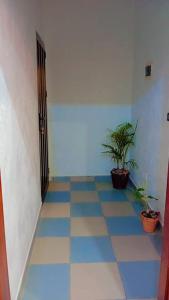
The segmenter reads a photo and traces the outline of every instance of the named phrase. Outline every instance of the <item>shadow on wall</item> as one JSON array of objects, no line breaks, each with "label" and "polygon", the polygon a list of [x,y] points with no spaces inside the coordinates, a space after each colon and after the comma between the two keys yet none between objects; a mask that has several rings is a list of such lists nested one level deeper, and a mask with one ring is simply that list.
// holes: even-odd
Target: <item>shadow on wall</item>
[{"label": "shadow on wall", "polygon": [[4,209],[9,273],[10,286],[12,299],[16,299],[20,285],[32,239],[41,203],[40,188],[40,177],[38,137],[38,109],[36,73],[36,35],[35,30],[38,26],[38,19],[36,15],[36,10],[38,7],[37,1],[19,1],[0,1],[1,12],[0,25],[0,38],[1,42],[0,61],[0,161],[0,167],[2,174],[2,178]]},{"label": "shadow on wall", "polygon": [[[18,285],[22,276],[25,265],[25,260],[30,247],[30,243],[34,229],[35,220],[37,220],[37,213],[41,204],[40,199],[40,181],[39,168],[38,129],[37,117],[33,116],[34,108],[32,104],[33,94],[30,102],[25,99],[21,96],[20,92],[16,93],[16,87],[11,77],[7,79],[1,68],[0,73],[0,135],[1,139],[0,146],[0,168],[2,176],[3,189],[4,209],[6,228],[6,236],[8,259],[10,284],[12,297],[15,298],[16,289],[18,289]],[[20,230],[25,231],[21,238]],[[17,97],[23,100],[20,104]],[[27,105],[32,106],[32,109],[28,109]],[[8,86],[13,82],[13,88]],[[4,67],[5,71],[7,71],[7,66]],[[22,78],[24,78],[24,69],[23,71]],[[35,129],[34,125],[37,126],[37,132]],[[23,90],[26,94],[27,89]],[[12,243],[15,238],[15,244]],[[17,263],[16,260],[16,252],[17,254]],[[27,224],[31,224],[31,226],[27,226]]]},{"label": "shadow on wall", "polygon": [[[2,172],[7,169],[7,167],[13,166],[15,171],[17,170],[18,174],[22,175],[22,168],[21,163],[22,157],[25,162],[30,162],[25,167],[30,174],[35,174],[37,171],[37,166],[39,169],[39,164],[34,164],[35,160],[32,157],[32,153],[30,150],[30,142],[32,135],[32,130],[30,130],[28,119],[28,111],[22,106],[19,110],[16,104],[16,108],[13,99],[10,95],[8,86],[7,85],[7,81],[1,69],[0,72],[0,100],[1,98],[0,107],[0,134],[1,138],[0,149],[0,164]],[[38,134],[36,134],[36,144],[38,144]],[[27,122],[25,122],[25,110],[26,112]],[[33,153],[36,154],[36,146]],[[9,160],[11,165],[7,165]],[[18,139],[19,143],[16,143]],[[39,179],[38,182],[39,185]]]}]

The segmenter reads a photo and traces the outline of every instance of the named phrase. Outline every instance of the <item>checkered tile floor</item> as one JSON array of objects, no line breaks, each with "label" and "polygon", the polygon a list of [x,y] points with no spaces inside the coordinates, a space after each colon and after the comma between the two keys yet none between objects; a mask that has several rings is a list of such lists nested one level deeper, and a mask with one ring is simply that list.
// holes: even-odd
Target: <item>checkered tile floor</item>
[{"label": "checkered tile floor", "polygon": [[42,208],[28,269],[25,279],[22,299],[27,300],[94,300],[155,299],[157,296],[157,291],[160,260],[161,238],[160,232],[150,235],[144,233],[139,217],[139,213],[141,208],[134,200],[132,194],[129,189],[122,191],[112,189],[110,177],[102,176],[98,177],[66,177],[58,178],[50,184],[45,203]]}]

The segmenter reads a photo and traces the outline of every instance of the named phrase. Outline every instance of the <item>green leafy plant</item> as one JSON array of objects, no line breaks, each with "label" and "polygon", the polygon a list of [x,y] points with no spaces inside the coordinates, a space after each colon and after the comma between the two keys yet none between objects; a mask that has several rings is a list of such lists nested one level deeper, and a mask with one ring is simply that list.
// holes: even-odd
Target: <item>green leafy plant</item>
[{"label": "green leafy plant", "polygon": [[108,138],[108,143],[102,145],[106,150],[102,153],[107,153],[105,154],[111,155],[112,159],[116,164],[116,168],[118,169],[122,169],[123,170],[129,167],[135,168],[137,165],[136,160],[132,159],[127,160],[127,158],[128,152],[130,147],[134,146],[134,138],[136,133],[137,125],[137,123],[135,127],[130,123],[126,122],[119,125],[114,129],[116,130],[109,130],[107,138]]},{"label": "green leafy plant", "polygon": [[143,186],[136,187],[133,192],[134,198],[138,201],[143,205],[143,209],[145,210],[143,213],[144,216],[148,218],[156,218],[159,214],[160,213],[153,211],[155,210],[151,210],[149,203],[150,200],[158,200],[157,198],[151,195],[148,195],[147,191],[146,193],[146,186],[143,185]]}]

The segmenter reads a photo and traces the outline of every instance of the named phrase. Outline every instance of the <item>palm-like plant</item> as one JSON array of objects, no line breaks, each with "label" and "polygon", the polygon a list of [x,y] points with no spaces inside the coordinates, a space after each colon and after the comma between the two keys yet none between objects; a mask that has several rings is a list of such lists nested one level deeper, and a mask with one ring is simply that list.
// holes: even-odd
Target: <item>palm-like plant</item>
[{"label": "palm-like plant", "polygon": [[102,144],[106,150],[102,153],[105,153],[111,155],[112,159],[115,161],[117,169],[121,169],[123,170],[129,166],[135,168],[133,167],[137,167],[136,160],[132,159],[127,160],[128,151],[131,146],[134,146],[134,139],[137,127],[137,123],[134,127],[131,123],[126,122],[121,124],[117,126],[115,130],[109,130],[108,139],[108,143],[106,144]]},{"label": "palm-like plant", "polygon": [[152,218],[157,216],[157,213],[154,211],[150,209],[149,201],[152,200],[157,200],[159,199],[151,195],[148,195],[147,190],[146,192],[147,188],[146,183],[145,185],[137,187],[133,190],[133,192],[134,198],[142,204],[145,210],[145,215],[148,217]]}]

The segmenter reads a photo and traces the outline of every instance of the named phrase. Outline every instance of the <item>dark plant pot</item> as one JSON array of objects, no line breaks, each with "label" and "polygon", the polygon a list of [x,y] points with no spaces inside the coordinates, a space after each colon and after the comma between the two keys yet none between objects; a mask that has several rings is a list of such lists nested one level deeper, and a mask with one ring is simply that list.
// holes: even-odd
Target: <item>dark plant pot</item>
[{"label": "dark plant pot", "polygon": [[129,172],[128,170],[116,169],[112,169],[111,174],[113,187],[116,189],[125,189],[127,186],[129,179]]}]

